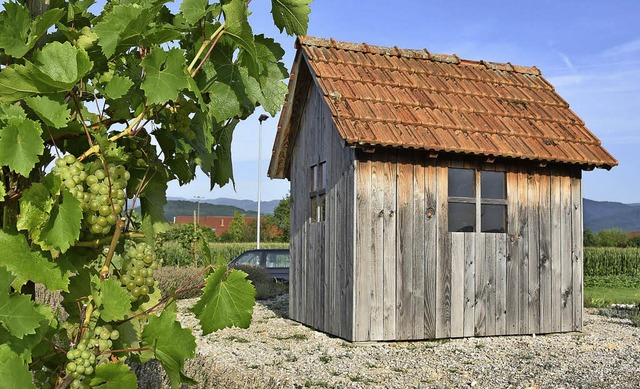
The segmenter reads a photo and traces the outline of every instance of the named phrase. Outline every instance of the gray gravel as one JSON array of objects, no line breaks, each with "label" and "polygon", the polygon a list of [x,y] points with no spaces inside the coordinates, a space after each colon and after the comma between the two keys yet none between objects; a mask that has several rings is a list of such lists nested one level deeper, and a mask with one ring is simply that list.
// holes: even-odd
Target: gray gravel
[{"label": "gray gravel", "polygon": [[[188,369],[202,382],[203,371],[209,368],[223,370],[227,381],[219,387],[275,387],[290,388],[313,387],[348,388],[458,388],[463,387],[486,388],[640,388],[640,329],[631,325],[630,320],[596,315],[594,310],[585,310],[583,332],[555,335],[494,337],[432,341],[352,344],[316,331],[286,318],[287,295],[255,305],[253,323],[249,329],[231,328],[203,337],[197,325],[197,321],[186,309],[195,300],[184,300],[179,303],[179,317],[184,326],[194,328],[198,341],[198,358]],[[215,387],[215,381],[205,381],[200,387]]]}]

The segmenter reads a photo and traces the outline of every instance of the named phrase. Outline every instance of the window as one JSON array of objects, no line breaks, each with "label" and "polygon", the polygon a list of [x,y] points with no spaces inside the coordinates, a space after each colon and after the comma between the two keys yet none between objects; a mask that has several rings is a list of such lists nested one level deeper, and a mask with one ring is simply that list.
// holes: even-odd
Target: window
[{"label": "window", "polygon": [[285,252],[286,253],[267,253],[266,264],[266,268],[284,268],[289,267],[290,263],[290,258],[289,254]]},{"label": "window", "polygon": [[235,262],[237,264],[251,265],[258,266],[260,265],[260,253],[256,252],[248,252],[239,257]]},{"label": "window", "polygon": [[325,204],[326,182],[326,162],[322,162],[312,166],[311,167],[310,177],[311,181],[311,189],[310,193],[311,201],[311,212],[310,217],[313,222],[323,222],[325,219]]},{"label": "window", "polygon": [[472,169],[448,168],[448,206],[449,210],[448,219],[449,232],[469,232],[506,233],[507,198],[506,200],[506,180],[504,172],[490,171]]}]

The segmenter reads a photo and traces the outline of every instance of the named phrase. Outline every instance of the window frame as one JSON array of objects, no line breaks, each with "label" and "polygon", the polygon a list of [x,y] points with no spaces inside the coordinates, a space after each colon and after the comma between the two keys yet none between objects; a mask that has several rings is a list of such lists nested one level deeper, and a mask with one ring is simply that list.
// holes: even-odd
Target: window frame
[{"label": "window frame", "polygon": [[310,201],[310,218],[311,222],[325,222],[326,194],[326,160],[310,166],[311,171]]},{"label": "window frame", "polygon": [[[449,173],[450,169],[466,170],[470,170],[474,172],[474,197],[456,196],[447,196],[447,217],[449,218],[449,203],[468,204],[475,204],[475,214],[473,230],[466,233],[499,233],[506,234],[508,230],[508,208],[507,171],[490,170],[478,168],[456,167],[448,167],[448,183],[450,182]],[[504,231],[499,232],[487,231],[482,231],[482,205],[497,205],[504,206]],[[504,174],[504,189],[503,187],[504,198],[500,199],[482,197],[482,172],[495,172]],[[449,222],[448,221],[447,232],[461,232],[459,231],[451,231]]]}]

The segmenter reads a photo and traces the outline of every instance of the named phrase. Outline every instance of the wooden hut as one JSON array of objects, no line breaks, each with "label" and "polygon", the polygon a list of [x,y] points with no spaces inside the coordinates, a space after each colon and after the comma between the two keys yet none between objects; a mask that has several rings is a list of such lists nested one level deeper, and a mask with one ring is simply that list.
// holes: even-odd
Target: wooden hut
[{"label": "wooden hut", "polygon": [[400,340],[581,331],[582,326],[583,280],[581,171],[596,168],[609,169],[618,164],[535,67],[467,60],[450,55],[301,37],[291,74],[288,97],[281,116],[269,170],[270,177],[291,180],[291,220],[290,317],[309,326],[351,341]]}]

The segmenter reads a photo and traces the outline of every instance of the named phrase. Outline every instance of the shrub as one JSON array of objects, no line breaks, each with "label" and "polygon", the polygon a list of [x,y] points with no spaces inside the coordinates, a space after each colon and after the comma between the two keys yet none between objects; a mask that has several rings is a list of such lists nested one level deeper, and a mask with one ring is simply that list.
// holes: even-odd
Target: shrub
[{"label": "shrub", "polygon": [[[158,286],[164,296],[172,292],[202,272],[203,268],[189,267],[180,267],[164,266],[166,267],[161,267],[154,272],[155,277],[158,282]],[[202,294],[202,290],[198,289],[178,294],[177,298],[182,299],[197,297]],[[204,278],[201,274],[197,279],[202,283],[204,282]]]}]

